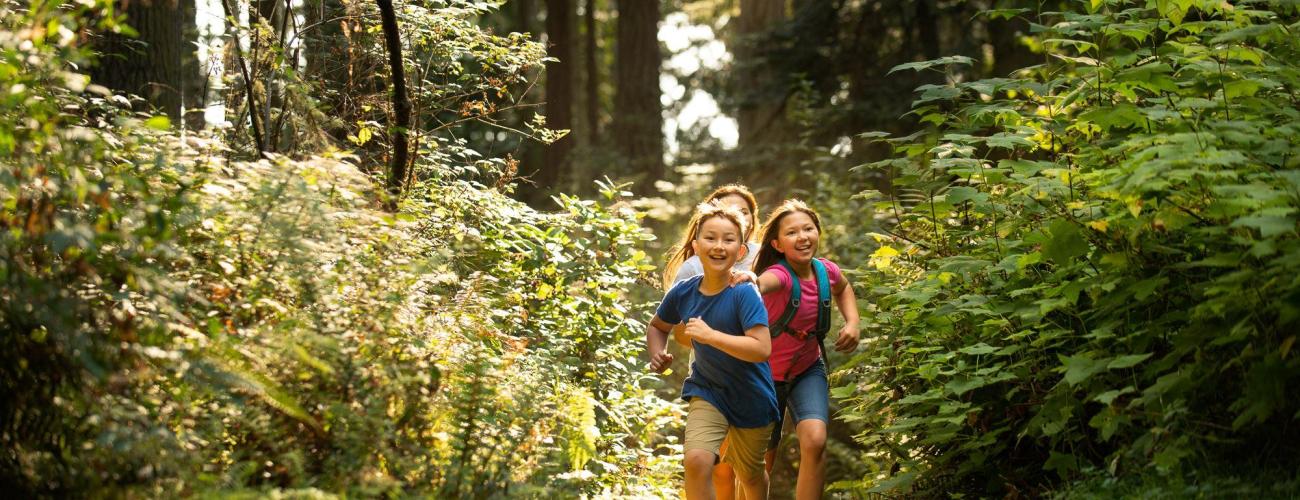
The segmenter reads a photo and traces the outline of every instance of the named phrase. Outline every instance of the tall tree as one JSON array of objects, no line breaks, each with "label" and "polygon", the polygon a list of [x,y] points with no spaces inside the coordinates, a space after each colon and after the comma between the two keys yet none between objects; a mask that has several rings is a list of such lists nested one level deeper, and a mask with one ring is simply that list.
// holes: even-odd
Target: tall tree
[{"label": "tall tree", "polygon": [[772,29],[785,21],[787,17],[785,0],[740,0],[741,11],[737,22],[738,46],[736,51],[738,68],[734,82],[742,95],[737,113],[740,149],[752,151],[765,148],[784,138],[785,121],[783,117],[784,104],[789,97],[787,90],[768,57],[768,52],[760,41]]},{"label": "tall tree", "polygon": [[160,109],[175,121],[181,118],[182,91],[184,87],[183,52],[194,49],[194,45],[185,41],[184,17],[177,0],[119,0],[118,10],[125,15],[126,23],[137,31],[140,36],[133,38],[118,34],[107,34],[95,45],[101,55],[98,64],[89,71],[94,81],[116,91],[144,96],[151,105]]},{"label": "tall tree", "polygon": [[349,48],[349,40],[345,33],[344,20],[348,13],[342,0],[305,0],[303,6],[305,24],[300,34],[305,45],[306,66],[305,70],[306,80],[321,87],[314,95],[323,103],[322,109],[332,110],[333,115],[324,125],[325,132],[337,141],[344,140],[349,130],[346,124],[354,122],[355,110],[346,97],[349,83],[350,58],[353,52]]},{"label": "tall tree", "polygon": [[[194,130],[202,129],[205,124],[204,108],[206,107],[209,75],[198,57],[197,46],[186,42],[181,48],[182,66],[182,93],[184,109],[184,123],[187,129]],[[198,40],[196,0],[180,0],[180,7],[182,14],[183,39],[187,41]]]},{"label": "tall tree", "polygon": [[408,145],[407,132],[410,126],[411,106],[406,88],[400,36],[392,0],[376,0],[381,16],[381,23],[388,55],[392,84],[392,97],[394,120],[390,133],[392,140],[392,152],[386,185],[389,196],[388,207],[391,211],[396,208],[396,201],[401,192],[407,176]]},{"label": "tall tree", "polygon": [[534,21],[537,14],[533,0],[516,0],[514,3],[516,8],[515,15],[516,15],[517,31],[529,33],[535,40],[538,34],[533,28]]},{"label": "tall tree", "polygon": [[[552,129],[572,129],[575,97],[576,37],[576,13],[573,0],[546,0],[546,26],[548,54],[554,60],[546,63],[545,110],[548,127]],[[546,146],[542,166],[534,174],[533,179],[540,191],[557,188],[564,179],[574,142],[572,137],[566,136]],[[533,201],[539,202],[545,199],[538,195]]]},{"label": "tall tree", "polygon": [[583,11],[584,27],[585,104],[588,144],[593,147],[599,143],[599,117],[600,105],[599,98],[600,68],[597,63],[599,50],[596,16],[597,0],[587,0]]},{"label": "tall tree", "polygon": [[619,0],[617,4],[618,14],[617,28],[616,71],[617,89],[613,127],[618,148],[632,172],[642,175],[636,191],[645,194],[652,190],[653,182],[664,177],[665,170],[663,162],[663,118],[660,100],[659,75],[662,58],[657,35],[659,16],[658,2],[642,0]]}]

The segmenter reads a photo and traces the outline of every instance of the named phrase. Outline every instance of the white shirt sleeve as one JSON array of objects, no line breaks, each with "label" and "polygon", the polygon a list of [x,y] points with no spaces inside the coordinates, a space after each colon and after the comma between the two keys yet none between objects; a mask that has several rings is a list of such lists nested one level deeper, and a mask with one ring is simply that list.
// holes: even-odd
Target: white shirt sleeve
[{"label": "white shirt sleeve", "polygon": [[698,256],[692,256],[685,260],[679,268],[677,273],[673,281],[674,285],[682,281],[698,275],[703,274],[703,268]]}]

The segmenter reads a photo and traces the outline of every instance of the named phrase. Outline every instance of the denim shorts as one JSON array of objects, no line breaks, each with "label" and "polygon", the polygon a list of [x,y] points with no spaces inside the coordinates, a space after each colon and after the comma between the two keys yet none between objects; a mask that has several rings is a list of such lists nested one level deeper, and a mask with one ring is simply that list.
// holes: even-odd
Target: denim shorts
[{"label": "denim shorts", "polygon": [[808,419],[817,419],[829,423],[829,390],[824,360],[819,359],[813,366],[792,380],[777,383],[778,408],[779,414],[768,448],[773,449],[779,444],[783,422],[788,409],[795,423]]}]

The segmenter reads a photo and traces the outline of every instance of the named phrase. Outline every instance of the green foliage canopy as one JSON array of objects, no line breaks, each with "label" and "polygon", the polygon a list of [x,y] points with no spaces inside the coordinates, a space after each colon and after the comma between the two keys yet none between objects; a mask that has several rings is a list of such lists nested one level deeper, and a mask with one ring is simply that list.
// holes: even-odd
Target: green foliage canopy
[{"label": "green foliage canopy", "polygon": [[[1068,3],[1070,9],[1035,14],[1030,42],[1044,62],[1004,77],[921,87],[911,113],[932,127],[916,136],[888,140],[898,157],[863,166],[891,174],[895,188],[888,193],[872,192],[877,210],[895,218],[866,269],[879,335],[861,358],[850,385],[839,388],[851,417],[879,424],[861,438],[890,451],[881,473],[856,485],[880,491],[1034,492],[1085,470],[1120,476],[1151,467],[1162,473],[1180,473],[1192,464],[1237,462],[1294,470],[1300,404],[1287,394],[1300,382],[1300,360],[1293,351],[1300,312],[1300,243],[1296,226],[1300,200],[1300,105],[1300,40],[1297,7],[1287,2],[1150,1],[1098,0]],[[896,69],[968,62],[947,58]]]}]

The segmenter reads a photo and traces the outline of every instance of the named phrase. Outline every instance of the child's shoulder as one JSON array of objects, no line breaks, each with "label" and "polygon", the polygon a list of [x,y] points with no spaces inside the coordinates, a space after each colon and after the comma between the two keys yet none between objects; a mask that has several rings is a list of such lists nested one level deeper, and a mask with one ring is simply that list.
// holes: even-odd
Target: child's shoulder
[{"label": "child's shoulder", "polygon": [[665,295],[665,298],[672,297],[676,297],[692,293],[698,293],[699,284],[704,275],[697,275],[683,279],[675,283],[668,291]]},{"label": "child's shoulder", "polygon": [[828,270],[837,271],[841,268],[839,265],[827,258],[817,257],[816,259],[822,262],[823,264]]}]

